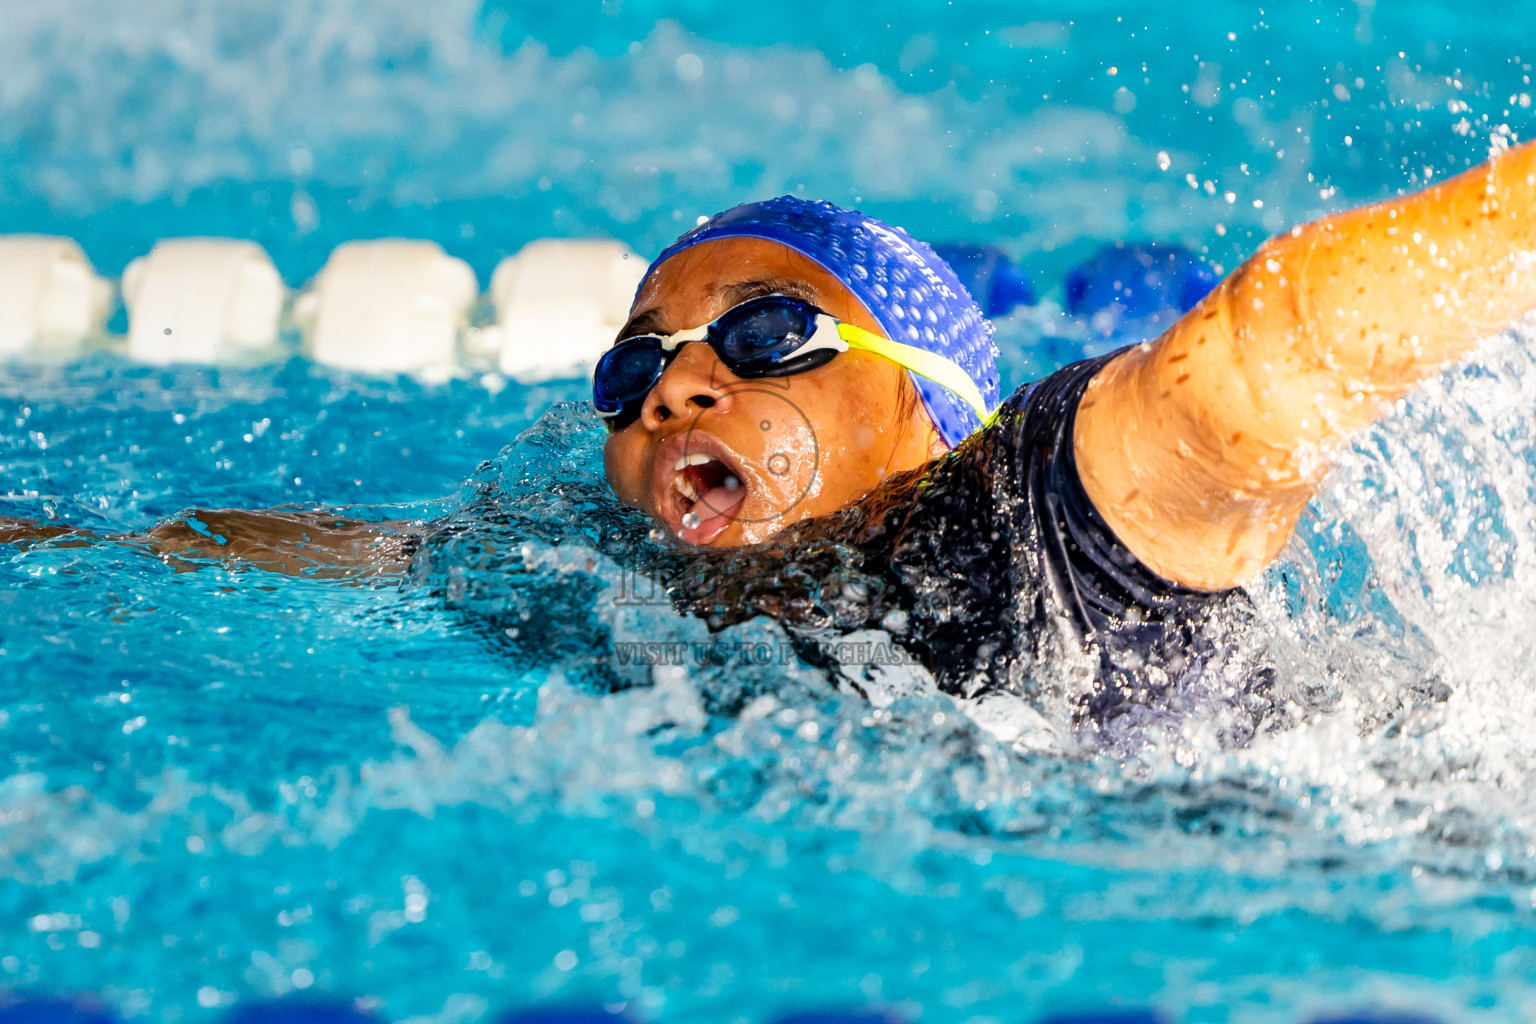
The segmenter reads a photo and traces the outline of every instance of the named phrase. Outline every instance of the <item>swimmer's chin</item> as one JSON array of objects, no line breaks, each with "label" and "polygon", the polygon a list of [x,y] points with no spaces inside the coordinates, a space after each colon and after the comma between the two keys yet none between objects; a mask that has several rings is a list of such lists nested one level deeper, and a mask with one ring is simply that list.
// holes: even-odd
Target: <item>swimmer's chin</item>
[{"label": "swimmer's chin", "polygon": [[712,537],[704,537],[683,529],[661,517],[657,517],[663,528],[679,541],[690,546],[723,549],[748,546],[765,542],[777,535],[787,524],[752,524],[732,523]]}]

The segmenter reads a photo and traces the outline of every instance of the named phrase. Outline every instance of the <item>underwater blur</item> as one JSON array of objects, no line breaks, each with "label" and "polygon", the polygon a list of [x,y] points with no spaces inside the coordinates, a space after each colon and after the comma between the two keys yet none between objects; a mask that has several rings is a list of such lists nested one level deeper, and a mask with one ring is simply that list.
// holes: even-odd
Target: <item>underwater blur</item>
[{"label": "underwater blur", "polygon": [[[110,339],[0,362],[0,515],[126,533],[195,507],[323,506],[365,518],[433,521],[435,535],[406,576],[342,582],[209,564],[187,573],[125,545],[0,550],[0,995],[97,995],[114,1015],[177,1024],[279,997],[338,1001],[387,1020],[456,1024],[535,1004],[605,1007],[619,1020],[764,1022],[800,1009],[865,1007],[891,1021],[1027,1022],[1053,1014],[1151,1010],[1170,1020],[1303,1022],[1370,1013],[1460,1021],[1529,1019],[1536,1000],[1536,332],[1526,323],[1418,392],[1347,450],[1280,562],[1249,590],[1255,612],[1224,638],[1265,663],[1276,716],[1243,745],[1205,715],[1151,717],[1110,738],[1077,730],[1060,700],[954,700],[892,651],[890,630],[821,638],[837,654],[811,665],[783,627],[763,617],[723,629],[676,610],[646,560],[672,543],[611,496],[584,377],[522,378],[491,368],[385,377],[301,358],[291,324],[271,357],[215,366],[144,366]],[[857,5],[359,0],[23,1],[0,6],[0,234],[70,235],[110,278],[167,237],[225,236],[259,241],[290,289],[309,281],[341,242],[395,236],[434,241],[479,277],[535,239],[606,237],[647,258],[704,215],[780,192],[833,200],[1013,267],[995,307],[1004,390],[1123,343],[1275,231],[1453,174],[1531,126],[1533,6],[1509,1],[1472,13],[1424,1],[1182,5],[975,2]],[[1121,242],[1181,259],[1166,302],[1082,307],[1083,296],[1123,291]],[[1039,693],[1068,687],[1044,668]]]}]

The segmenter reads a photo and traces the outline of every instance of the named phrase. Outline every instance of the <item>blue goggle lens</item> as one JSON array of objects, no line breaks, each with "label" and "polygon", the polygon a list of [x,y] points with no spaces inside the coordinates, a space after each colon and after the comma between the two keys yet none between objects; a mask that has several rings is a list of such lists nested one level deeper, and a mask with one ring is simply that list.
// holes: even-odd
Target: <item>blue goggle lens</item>
[{"label": "blue goggle lens", "polygon": [[768,370],[796,353],[811,331],[815,312],[809,305],[790,299],[775,297],[749,302],[730,311],[718,321],[713,333],[716,348],[722,359],[736,374],[748,376]]},{"label": "blue goggle lens", "polygon": [[667,353],[663,350],[659,340],[653,337],[644,337],[625,341],[611,349],[600,358],[595,368],[593,387],[593,405],[599,412],[612,415],[621,412],[625,405],[644,397],[656,383],[668,362]]},{"label": "blue goggle lens", "polygon": [[[835,353],[830,349],[810,354],[803,363],[794,359],[811,332],[819,310],[808,303],[782,296],[767,296],[735,306],[710,325],[705,340],[734,374],[747,379],[803,372],[828,360]],[[611,429],[622,429],[638,416],[639,404],[659,380],[674,353],[666,350],[664,339],[653,335],[623,340],[600,358],[594,372],[593,403],[598,412],[608,417]]]}]

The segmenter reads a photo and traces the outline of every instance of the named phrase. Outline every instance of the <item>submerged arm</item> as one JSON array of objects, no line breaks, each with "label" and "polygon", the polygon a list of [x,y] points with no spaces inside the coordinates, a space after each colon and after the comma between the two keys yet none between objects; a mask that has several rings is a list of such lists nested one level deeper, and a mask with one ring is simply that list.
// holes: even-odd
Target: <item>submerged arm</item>
[{"label": "submerged arm", "polygon": [[402,572],[408,564],[420,534],[405,522],[365,522],[322,511],[280,509],[258,510],[188,510],[140,534],[99,535],[63,526],[30,524],[19,520],[0,519],[0,544],[80,546],[110,541],[144,549],[177,568],[191,569],[208,560],[250,566],[288,575],[322,578],[348,578]]},{"label": "submerged arm", "polygon": [[1413,195],[1334,215],[1268,242],[1159,340],[1122,353],[1094,379],[1079,408],[1074,446],[1085,489],[1116,534],[1145,564],[1168,579],[1198,588],[1217,589],[1250,580],[1279,553],[1326,466],[1326,454],[1381,415],[1418,383],[1468,353],[1479,341],[1536,307],[1536,144],[1525,144],[1440,185]]}]

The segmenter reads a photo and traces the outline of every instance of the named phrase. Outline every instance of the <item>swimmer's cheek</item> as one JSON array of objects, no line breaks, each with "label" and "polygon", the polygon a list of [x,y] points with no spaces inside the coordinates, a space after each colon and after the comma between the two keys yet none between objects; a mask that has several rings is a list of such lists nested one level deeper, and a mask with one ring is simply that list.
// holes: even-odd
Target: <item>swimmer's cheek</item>
[{"label": "swimmer's cheek", "polygon": [[626,430],[610,436],[604,447],[604,466],[605,476],[616,497],[624,504],[654,516],[656,512],[650,500],[649,488],[644,483],[651,478],[652,462],[645,458],[645,442],[629,435],[634,431]]}]

